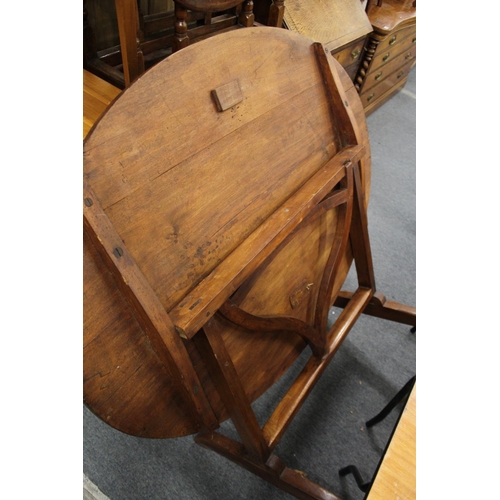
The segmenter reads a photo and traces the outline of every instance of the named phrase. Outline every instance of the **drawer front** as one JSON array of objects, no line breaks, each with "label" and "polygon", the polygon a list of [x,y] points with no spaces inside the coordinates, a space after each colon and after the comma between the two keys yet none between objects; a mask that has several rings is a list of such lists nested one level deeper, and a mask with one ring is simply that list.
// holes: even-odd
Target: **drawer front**
[{"label": "drawer front", "polygon": [[360,61],[365,41],[365,37],[363,39],[356,41],[348,46],[341,49],[337,51],[332,51],[333,56],[344,68],[356,62]]},{"label": "drawer front", "polygon": [[403,43],[408,38],[410,38],[410,43],[414,38],[416,43],[416,25],[414,25],[400,30],[395,30],[382,41],[379,45],[379,50],[388,51],[394,48],[401,43]]},{"label": "drawer front", "polygon": [[354,82],[355,79],[357,75],[359,68],[359,62],[358,62],[344,68],[347,73],[352,81]]},{"label": "drawer front", "polygon": [[384,95],[388,91],[399,84],[399,82],[405,79],[413,66],[412,62],[409,62],[403,67],[393,73],[380,83],[368,90],[364,91],[360,96],[360,98],[364,108],[371,104]]},{"label": "drawer front", "polygon": [[410,61],[414,60],[416,56],[416,47],[414,46],[408,50],[398,55],[397,57],[386,64],[378,67],[372,67],[366,76],[363,85],[363,93],[375,85],[382,82],[386,77],[390,75]]},{"label": "drawer front", "polygon": [[[389,50],[380,50],[380,47],[378,48],[369,70],[371,72],[396,59],[401,56],[410,58],[415,57],[416,53],[416,42],[417,41],[413,42],[413,37],[409,37],[399,45],[395,45]],[[408,56],[409,53],[413,54],[413,56]]]}]

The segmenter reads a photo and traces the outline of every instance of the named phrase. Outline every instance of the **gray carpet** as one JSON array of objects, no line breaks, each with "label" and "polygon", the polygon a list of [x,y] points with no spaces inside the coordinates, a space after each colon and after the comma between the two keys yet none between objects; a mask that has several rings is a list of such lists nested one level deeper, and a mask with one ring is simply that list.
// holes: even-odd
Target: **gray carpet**
[{"label": "gray carpet", "polygon": [[[364,422],[379,411],[416,371],[416,337],[407,326],[363,316],[351,332],[284,437],[276,452],[290,467],[306,472],[310,478],[346,500],[362,499],[364,495],[357,487],[352,476],[339,478],[338,469],[355,463],[366,480],[374,473],[398,415],[396,411],[381,423],[367,431]],[[110,428],[84,407],[84,473],[110,500],[156,500],[287,499],[291,497],[229,461],[196,445],[191,437],[168,440],[153,440],[130,437]],[[371,196],[368,217],[377,289],[391,299],[413,306],[416,301],[416,225],[415,204],[416,137],[415,122],[416,69],[412,69],[406,88],[367,118],[373,158]],[[260,419],[264,418],[299,366],[294,366],[290,373],[253,405]],[[349,274],[347,290],[355,287],[355,275]],[[234,431],[228,422],[223,431],[230,434]]]}]

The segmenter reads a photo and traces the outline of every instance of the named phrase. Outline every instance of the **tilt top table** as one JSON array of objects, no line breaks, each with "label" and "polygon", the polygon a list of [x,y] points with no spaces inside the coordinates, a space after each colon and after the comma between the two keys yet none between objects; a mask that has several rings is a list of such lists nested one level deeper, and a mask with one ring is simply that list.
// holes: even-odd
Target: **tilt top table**
[{"label": "tilt top table", "polygon": [[[90,131],[84,143],[84,401],[95,414],[116,429],[135,436],[164,438],[194,435],[197,443],[220,453],[300,499],[336,499],[335,495],[286,466],[273,452],[297,412],[362,312],[415,325],[415,309],[388,301],[375,288],[366,217],[371,165],[368,135],[361,103],[349,77],[322,45],[288,30],[260,27],[222,34],[181,50],[144,74],[116,99]],[[250,405],[286,372],[306,347],[312,356],[261,429]],[[231,417],[242,442],[233,441],[217,432],[218,426]],[[353,261],[360,286],[353,292],[340,291]],[[327,327],[328,313],[333,303],[344,308],[332,328]]]}]

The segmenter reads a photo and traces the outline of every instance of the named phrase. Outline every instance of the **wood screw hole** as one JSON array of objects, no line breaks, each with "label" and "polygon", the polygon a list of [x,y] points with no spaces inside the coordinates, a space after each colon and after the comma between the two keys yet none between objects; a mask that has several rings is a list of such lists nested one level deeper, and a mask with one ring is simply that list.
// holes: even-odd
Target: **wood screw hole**
[{"label": "wood screw hole", "polygon": [[113,253],[117,258],[121,258],[119,257],[123,256],[123,251],[120,247],[116,247],[113,251]]}]

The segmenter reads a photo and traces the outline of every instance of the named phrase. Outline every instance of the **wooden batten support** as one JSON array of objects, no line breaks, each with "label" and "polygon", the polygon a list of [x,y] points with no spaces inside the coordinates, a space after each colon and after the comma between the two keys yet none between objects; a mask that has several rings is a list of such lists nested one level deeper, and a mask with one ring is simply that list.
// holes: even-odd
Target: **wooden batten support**
[{"label": "wooden batten support", "polygon": [[180,335],[188,339],[193,337],[207,321],[241,285],[301,223],[313,209],[345,175],[345,166],[348,162],[355,163],[364,155],[364,146],[351,146],[340,151],[323,166],[295,193],[217,267],[187,296],[168,313]]},{"label": "wooden batten support", "polygon": [[200,433],[195,438],[195,442],[201,446],[216,452],[286,492],[301,500],[340,500],[338,497],[307,478],[298,471],[288,468],[278,456],[272,454],[266,462],[258,461],[249,456],[242,444],[228,438],[216,432],[211,433]]},{"label": "wooden batten support", "polygon": [[364,288],[358,288],[327,335],[327,349],[328,353],[321,361],[311,357],[304,367],[263,428],[264,436],[271,450],[275,448],[296,414],[328,365],[350,330],[357,320],[372,297],[372,290]]},{"label": "wooden batten support", "polygon": [[349,105],[348,100],[336,68],[331,60],[333,57],[329,53],[322,43],[316,42],[313,45],[319,67],[321,73],[325,84],[325,88],[330,105],[334,124],[334,129],[339,131],[338,144],[339,149],[350,145],[354,145],[359,143],[356,131],[352,125],[356,122],[353,111]]},{"label": "wooden batten support", "polygon": [[222,112],[234,106],[239,103],[243,100],[243,96],[240,85],[237,79],[222,86],[212,90],[211,94],[219,112]]},{"label": "wooden batten support", "polygon": [[183,342],[178,336],[168,315],[146,278],[142,273],[111,222],[102,208],[98,199],[88,184],[84,182],[84,227],[100,255],[115,278],[116,282],[129,304],[137,320],[148,337],[160,361],[165,367],[179,390],[202,426],[212,430],[220,426],[206,397]]}]

